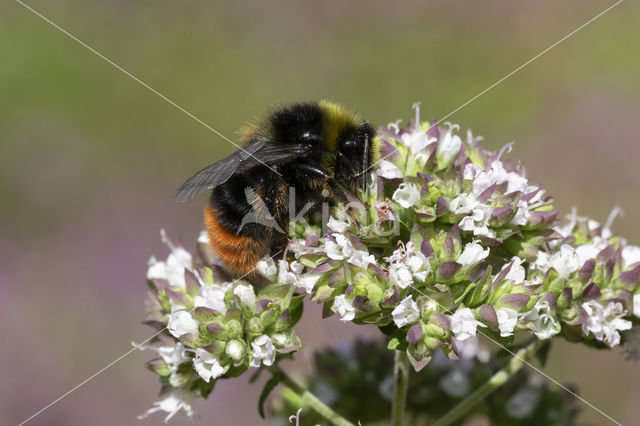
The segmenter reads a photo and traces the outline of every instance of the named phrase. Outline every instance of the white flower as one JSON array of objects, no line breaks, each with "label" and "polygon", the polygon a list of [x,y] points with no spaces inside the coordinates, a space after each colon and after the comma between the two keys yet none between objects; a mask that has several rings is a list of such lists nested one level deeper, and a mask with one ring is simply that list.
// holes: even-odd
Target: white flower
[{"label": "white flower", "polygon": [[[306,245],[306,241],[295,238],[291,238],[287,246],[287,251],[290,251],[295,254],[295,257],[298,258],[303,255],[317,253],[324,251],[320,248]],[[277,269],[273,261],[269,262],[274,267],[268,271],[273,273],[273,277],[269,277],[273,282]]]},{"label": "white flower", "polygon": [[402,183],[394,193],[392,197],[394,201],[398,202],[402,207],[407,208],[414,206],[419,203],[420,199],[420,189],[416,184],[412,183]]},{"label": "white flower", "polygon": [[553,254],[549,260],[550,266],[554,268],[562,278],[566,278],[581,267],[580,260],[573,247],[567,244],[565,244],[560,247],[560,251]]},{"label": "white flower", "polygon": [[232,340],[227,343],[225,349],[225,353],[231,358],[236,361],[240,361],[244,354],[244,347],[240,341],[236,340]]},{"label": "white flower", "polygon": [[427,258],[420,252],[416,252],[416,253],[407,257],[405,263],[410,269],[414,278],[418,279],[420,281],[424,281],[431,271],[431,266]]},{"label": "white flower", "polygon": [[277,281],[281,284],[293,284],[297,281],[299,272],[301,272],[303,268],[303,265],[296,261],[292,261],[290,265],[286,260],[282,259],[278,261],[278,276]]},{"label": "white flower", "polygon": [[168,414],[164,420],[165,423],[169,421],[179,410],[183,409],[189,418],[195,418],[195,413],[191,406],[191,401],[195,400],[195,395],[182,389],[176,389],[163,398],[153,404],[153,407],[148,410],[143,414],[138,416],[138,419],[142,419],[155,412],[160,411],[168,412]]},{"label": "white flower", "polygon": [[411,295],[405,298],[396,306],[392,312],[392,316],[395,323],[398,328],[401,328],[416,321],[419,317],[418,307],[415,301],[414,302]]},{"label": "white flower", "polygon": [[225,298],[226,292],[232,287],[232,283],[225,283],[221,285],[215,284],[209,285],[205,284],[200,287],[199,294],[194,297],[194,307],[205,307],[226,315],[227,309]]},{"label": "white flower", "polygon": [[349,229],[351,225],[350,224],[347,220],[340,220],[336,219],[332,216],[331,216],[328,221],[327,225],[329,229],[333,232],[342,233]]},{"label": "white flower", "polygon": [[401,173],[397,166],[393,163],[389,161],[385,160],[381,160],[377,172],[378,175],[384,178],[391,179],[403,177]]},{"label": "white flower", "polygon": [[547,301],[540,299],[531,311],[522,315],[525,322],[532,322],[537,331],[535,331],[535,335],[540,339],[548,339],[560,332],[560,326],[557,320],[552,314],[551,307]]},{"label": "white flower", "polygon": [[346,295],[340,295],[335,297],[332,307],[332,310],[340,315],[342,321],[352,321],[355,317],[355,308],[353,308],[353,304],[352,300],[346,299]]},{"label": "white flower", "polygon": [[[467,231],[472,231],[475,236],[484,236],[493,237],[496,233],[489,229],[488,225],[493,208],[489,205],[477,202],[474,205],[470,215],[463,218],[459,223],[460,229]],[[469,210],[469,204],[465,205],[459,204],[464,200],[458,200],[457,209],[462,212],[468,210]],[[472,200],[468,199],[463,202],[468,203]]]},{"label": "white flower", "polygon": [[578,264],[583,265],[587,261],[591,259],[595,259],[595,258],[600,251],[594,244],[584,244],[576,247],[575,252],[578,258]]},{"label": "white flower", "polygon": [[462,145],[462,141],[460,137],[456,135],[452,135],[452,132],[447,132],[442,138],[438,145],[436,152],[436,158],[440,167],[445,167],[449,165],[454,159],[460,150]]},{"label": "white flower", "polygon": [[149,261],[149,266],[147,274],[147,279],[163,279],[168,281],[170,285],[184,288],[186,286],[185,279],[185,269],[192,271],[192,256],[188,251],[180,247],[174,247],[168,257],[166,262],[156,260],[153,256]]},{"label": "white flower", "polygon": [[539,250],[538,253],[536,260],[531,266],[531,268],[536,269],[543,271],[546,271],[550,266],[549,262],[550,260],[550,255],[546,252]]},{"label": "white flower", "polygon": [[507,183],[507,188],[505,191],[505,195],[515,192],[521,192],[525,193],[529,187],[527,179],[514,172],[507,172],[504,167],[503,163],[499,160],[495,160],[491,165],[489,169],[484,169],[469,163],[465,168],[464,173],[464,179],[469,180],[473,180],[473,193],[479,195],[494,184],[497,185]]},{"label": "white flower", "polygon": [[496,310],[497,317],[500,334],[503,337],[511,336],[516,325],[518,320],[518,312],[512,309],[508,308],[503,308],[501,307]]},{"label": "white flower", "polygon": [[[525,270],[522,266],[523,260],[516,256],[514,256],[511,263],[511,267],[504,279],[511,280],[516,284],[522,283],[525,279]],[[508,264],[503,266],[502,270],[506,269],[510,265]]]},{"label": "white flower", "polygon": [[623,270],[626,269],[633,264],[640,262],[640,247],[636,246],[632,246],[628,245],[630,246],[625,246],[622,250]]},{"label": "white flower", "polygon": [[449,202],[449,207],[454,213],[459,214],[467,214],[472,213],[478,204],[480,204],[476,197],[472,194],[462,193],[456,197]]},{"label": "white flower", "polygon": [[375,256],[365,251],[361,250],[355,250],[351,257],[346,261],[349,263],[360,268],[367,269],[370,264],[377,265]]},{"label": "white flower", "polygon": [[594,300],[591,300],[581,305],[590,317],[582,324],[582,330],[585,335],[592,333],[596,339],[604,342],[610,347],[618,345],[620,341],[620,335],[618,331],[627,330],[631,328],[632,324],[630,321],[623,319],[626,313],[621,303],[617,302],[609,302],[607,306],[603,308],[601,304]]},{"label": "white flower", "polygon": [[272,341],[270,337],[266,335],[261,335],[255,339],[252,343],[253,358],[249,366],[255,367],[259,367],[261,363],[267,366],[271,366],[275,360],[276,353],[275,352],[275,348]]},{"label": "white flower", "polygon": [[634,294],[633,297],[633,313],[636,317],[640,317],[640,294]]},{"label": "white flower", "polygon": [[198,322],[194,320],[190,312],[184,311],[177,311],[170,314],[167,329],[174,337],[178,338],[183,335],[186,334],[198,335]]},{"label": "white flower", "polygon": [[409,133],[404,133],[401,137],[402,142],[405,146],[409,147],[409,153],[415,154],[425,149],[428,144],[435,140],[429,138],[425,132],[417,131]]},{"label": "white flower", "polygon": [[402,263],[394,263],[389,266],[389,282],[394,285],[398,286],[399,288],[403,289],[407,287],[413,283],[412,275],[409,267]]},{"label": "white flower", "polygon": [[454,314],[450,316],[450,327],[456,339],[463,341],[471,337],[476,335],[477,326],[485,327],[485,325],[475,319],[473,312],[468,308],[463,308],[457,310]]},{"label": "white flower", "polygon": [[256,270],[262,275],[270,280],[274,280],[277,274],[277,268],[273,259],[271,258],[261,259],[261,260],[257,262],[256,266]]},{"label": "white flower", "polygon": [[333,233],[332,235],[334,242],[330,239],[325,241],[325,248],[327,256],[332,259],[337,260],[343,260],[349,257],[354,253],[354,249],[350,241],[347,237],[342,234]]},{"label": "white flower", "polygon": [[162,346],[138,344],[132,342],[132,344],[136,349],[143,350],[152,350],[157,352],[165,363],[167,368],[172,373],[169,377],[169,382],[172,386],[177,387],[181,386],[187,380],[184,376],[177,374],[179,366],[190,359],[187,355],[187,352],[183,344],[179,342],[172,346]]},{"label": "white flower", "polygon": [[545,204],[543,199],[545,191],[535,186],[528,186],[525,193],[529,194],[535,192],[535,195],[527,201],[520,199],[517,203],[517,209],[515,214],[511,221],[512,224],[519,225],[521,226],[527,224],[530,220],[532,215],[531,211]]},{"label": "white flower", "polygon": [[180,364],[186,361],[189,359],[186,354],[186,351],[184,346],[181,342],[177,342],[174,346],[161,346],[157,348],[158,353],[166,364],[169,369],[172,373],[176,372]]},{"label": "white flower", "polygon": [[237,285],[234,289],[234,295],[238,297],[241,303],[251,308],[255,308],[256,296],[252,286],[248,285]]},{"label": "white flower", "polygon": [[488,256],[490,252],[489,248],[484,249],[482,246],[475,241],[466,244],[464,249],[456,261],[458,263],[464,266],[474,265],[483,260]]},{"label": "white flower", "polygon": [[392,256],[386,257],[385,260],[391,264],[388,269],[389,273],[389,282],[403,289],[407,287],[413,283],[414,278],[423,282],[431,271],[431,266],[427,258],[420,252],[415,249],[413,242],[409,241],[406,245],[402,242],[400,247],[393,252]]},{"label": "white flower", "polygon": [[213,378],[214,380],[226,372],[229,366],[223,367],[216,356],[203,349],[197,348],[195,353],[195,357],[193,361],[193,365],[195,370],[200,377],[208,383]]},{"label": "white flower", "polygon": [[311,294],[313,291],[315,285],[319,279],[323,275],[319,274],[314,275],[310,274],[307,274],[300,277],[299,278],[296,283],[296,288],[301,288],[305,290],[307,294]]}]

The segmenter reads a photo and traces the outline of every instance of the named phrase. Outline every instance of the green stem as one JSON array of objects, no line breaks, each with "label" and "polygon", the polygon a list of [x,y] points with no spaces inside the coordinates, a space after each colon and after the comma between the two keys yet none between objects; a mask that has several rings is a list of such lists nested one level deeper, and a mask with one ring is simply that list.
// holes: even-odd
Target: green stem
[{"label": "green stem", "polygon": [[473,407],[505,383],[524,366],[526,361],[531,358],[547,341],[537,339],[516,353],[505,367],[493,375],[490,379],[439,419],[434,422],[432,426],[441,426],[448,425],[459,419]]},{"label": "green stem", "polygon": [[409,368],[407,355],[405,351],[395,351],[394,376],[394,390],[392,404],[392,426],[402,426],[404,422],[404,416],[409,378]]},{"label": "green stem", "polygon": [[307,405],[313,409],[313,410],[332,424],[338,426],[356,426],[344,418],[337,413],[301,385],[296,382],[281,369],[275,366],[269,369],[274,375],[277,374],[281,375],[283,384],[299,395]]}]

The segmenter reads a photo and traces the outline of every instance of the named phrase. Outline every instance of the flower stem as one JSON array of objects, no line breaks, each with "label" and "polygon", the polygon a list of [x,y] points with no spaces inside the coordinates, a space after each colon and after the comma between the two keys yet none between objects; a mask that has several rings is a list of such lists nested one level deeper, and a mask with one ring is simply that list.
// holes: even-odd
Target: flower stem
[{"label": "flower stem", "polygon": [[409,368],[407,355],[405,351],[395,351],[394,376],[394,389],[392,405],[392,426],[402,426],[403,424],[409,377]]},{"label": "flower stem", "polygon": [[300,395],[304,402],[317,413],[335,426],[356,426],[344,418],[334,411],[317,397],[287,375],[283,370],[276,366],[269,368],[273,375],[277,374],[281,375],[283,384],[299,395]]},{"label": "flower stem", "polygon": [[459,419],[474,406],[504,384],[525,365],[525,361],[527,361],[548,341],[536,339],[528,345],[517,352],[506,366],[502,369],[494,374],[490,379],[448,412],[433,423],[433,426],[441,426],[448,425]]}]

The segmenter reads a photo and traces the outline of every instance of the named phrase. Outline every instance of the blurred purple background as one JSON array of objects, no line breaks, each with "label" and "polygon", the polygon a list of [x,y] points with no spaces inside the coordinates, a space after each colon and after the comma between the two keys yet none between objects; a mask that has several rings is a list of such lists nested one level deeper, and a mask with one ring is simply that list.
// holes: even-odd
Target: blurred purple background
[{"label": "blurred purple background", "polygon": [[[233,151],[233,147],[15,2],[0,4],[0,300],[1,338],[0,425],[19,423],[98,370],[152,334],[152,329],[143,325],[146,263],[150,255],[166,256],[158,234],[161,227],[191,246],[200,228],[205,196],[185,205],[171,200],[174,188],[197,169]],[[411,116],[411,103],[421,100],[424,115],[442,117],[613,3],[601,1],[480,2],[323,2],[304,5],[292,1],[204,2],[46,1],[32,0],[28,4],[227,136],[274,104],[327,97],[355,108],[376,124]],[[640,148],[637,124],[640,109],[639,4],[625,2],[448,119],[485,137],[486,145],[494,150],[515,139],[515,148],[509,157],[522,159],[532,181],[541,183],[555,197],[561,213],[577,205],[579,213],[603,221],[616,203],[627,212],[612,228],[634,244],[640,244],[640,227],[637,222]],[[160,414],[139,422],[136,417],[154,402],[160,384],[143,366],[152,354],[136,351],[28,423],[32,425],[140,425],[160,423]],[[561,382],[576,385],[583,397],[625,425],[634,423],[640,414],[636,399],[640,368],[625,362],[618,350],[604,352],[560,342],[554,345],[546,372]],[[248,376],[220,382],[208,400],[195,403],[203,424],[262,424],[255,409],[261,386],[248,386]],[[303,371],[312,350],[358,334],[379,335],[375,328],[348,326],[334,319],[321,320],[319,308],[309,303],[298,331],[305,345],[291,371]],[[606,419],[585,405],[580,420],[592,424],[607,424]],[[191,424],[180,413],[171,424]]]}]

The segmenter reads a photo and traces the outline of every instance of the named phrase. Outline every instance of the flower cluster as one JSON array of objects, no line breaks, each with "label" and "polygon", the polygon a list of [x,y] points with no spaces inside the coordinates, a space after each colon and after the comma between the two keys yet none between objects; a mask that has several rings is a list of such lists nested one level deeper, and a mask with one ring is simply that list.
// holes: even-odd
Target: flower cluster
[{"label": "flower cluster", "polygon": [[603,347],[612,347],[620,343],[621,332],[632,327],[633,314],[640,315],[640,248],[626,244],[624,239],[612,235],[609,224],[603,225],[574,213],[559,221],[551,199],[542,188],[530,183],[522,165],[503,160],[511,145],[497,152],[485,151],[469,131],[464,141],[457,133],[458,125],[448,125],[444,128],[416,120],[401,128],[395,122],[379,130],[383,158],[370,174],[368,192],[359,192],[360,216],[356,222],[339,207],[327,223],[327,235],[323,237],[314,228],[295,228],[289,247],[298,262],[307,266],[298,279],[314,282],[311,298],[324,304],[326,313],[335,312],[345,321],[377,324],[390,338],[389,349],[406,350],[415,368],[420,369],[430,360],[434,350],[439,349],[452,358],[458,358],[457,344],[479,332],[508,345],[516,333],[529,332],[543,340],[559,334],[568,339]]},{"label": "flower cluster", "polygon": [[359,190],[350,206],[334,205],[328,218],[309,216],[307,226],[292,222],[289,226],[289,243],[283,256],[262,259],[250,279],[232,279],[212,263],[205,240],[198,241],[202,262],[196,262],[184,248],[174,245],[166,262],[151,261],[148,276],[151,289],[148,323],[166,329],[151,346],[160,354],[149,366],[160,375],[168,398],[149,411],[189,409],[189,398],[208,395],[216,378],[237,376],[249,368],[273,364],[277,353],[296,351],[300,342],[291,329],[301,315],[303,297],[322,304],[324,316],[336,314],[344,321],[377,325],[389,338],[388,348],[406,352],[416,371],[422,369],[438,349],[451,359],[459,358],[461,344],[479,332],[507,346],[517,333],[528,333],[545,340],[557,335],[599,347],[613,347],[621,342],[621,331],[630,329],[640,315],[640,247],[628,245],[623,238],[612,235],[609,222],[603,225],[573,213],[561,221],[544,189],[529,182],[521,164],[503,160],[511,145],[497,152],[486,151],[478,143],[480,139],[468,132],[464,139],[458,135],[458,125],[442,127],[415,119],[402,128],[396,122],[378,130],[382,158],[368,173],[367,191]]},{"label": "flower cluster", "polygon": [[[297,293],[284,272],[276,278],[270,275],[261,277],[261,289],[242,279],[232,280],[218,267],[209,263],[207,236],[203,233],[199,239],[200,258],[194,258],[185,248],[170,241],[163,232],[163,239],[171,251],[166,261],[150,260],[147,276],[150,289],[147,305],[148,313],[146,323],[160,330],[150,344],[135,345],[143,350],[152,350],[159,355],[148,363],[148,367],[162,378],[162,397],[143,416],[158,411],[168,412],[166,420],[182,409],[191,417],[195,416],[190,404],[196,396],[206,397],[212,390],[216,379],[223,376],[230,377],[238,376],[251,367],[272,366],[278,355],[295,351],[301,343],[292,328],[302,314],[302,295]],[[291,266],[286,262],[280,272]]]}]

